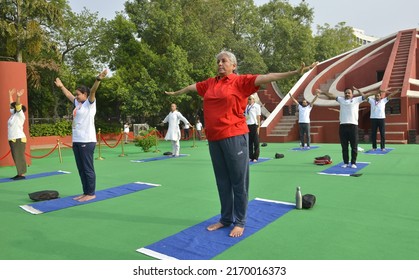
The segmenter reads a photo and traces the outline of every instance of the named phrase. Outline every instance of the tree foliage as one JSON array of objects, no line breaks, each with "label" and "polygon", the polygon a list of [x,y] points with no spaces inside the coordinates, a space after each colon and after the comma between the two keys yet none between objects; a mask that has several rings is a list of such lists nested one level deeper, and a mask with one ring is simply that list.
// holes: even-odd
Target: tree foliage
[{"label": "tree foliage", "polygon": [[4,50],[7,55],[14,57],[16,61],[23,62],[23,53],[35,55],[40,53],[43,45],[46,41],[45,39],[49,29],[60,24],[62,15],[60,6],[66,2],[58,0],[49,1],[43,0],[33,0],[29,1],[21,0],[3,0],[0,4],[0,29],[2,42],[4,42]]},{"label": "tree foliage", "polygon": [[[78,13],[72,11],[66,0],[2,0],[0,6],[0,56],[20,59],[28,65],[30,115],[36,117],[59,117],[71,115],[72,106],[54,85],[53,81],[58,75],[68,88],[72,89],[81,84],[91,86],[97,73],[107,64],[112,73],[102,84],[97,93],[98,110],[97,118],[102,124],[132,120],[156,125],[167,114],[171,102],[175,102],[184,115],[193,122],[194,118],[202,115],[202,99],[196,94],[168,97],[163,91],[175,90],[216,75],[215,55],[224,50],[232,51],[237,56],[239,73],[251,73],[282,72],[297,69],[301,62],[310,63],[316,60],[323,60],[355,47],[351,28],[342,23],[332,27],[326,24],[319,27],[317,35],[313,36],[311,26],[315,11],[304,1],[297,5],[291,5],[287,0],[273,0],[261,6],[256,6],[253,0],[133,0],[125,2],[125,11],[117,14],[112,20],[99,19],[98,14],[85,9]],[[288,91],[297,78],[280,81],[280,89]]]},{"label": "tree foliage", "polygon": [[319,62],[330,58],[355,48],[358,47],[353,32],[353,27],[346,26],[344,22],[340,22],[332,28],[329,24],[325,24],[322,26],[317,26],[317,36],[315,37],[316,51],[316,58]]}]

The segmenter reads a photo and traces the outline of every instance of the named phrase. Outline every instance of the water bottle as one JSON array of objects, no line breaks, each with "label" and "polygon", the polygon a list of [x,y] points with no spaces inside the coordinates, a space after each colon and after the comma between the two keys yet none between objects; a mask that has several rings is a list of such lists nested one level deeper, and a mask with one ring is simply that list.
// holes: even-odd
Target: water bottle
[{"label": "water bottle", "polygon": [[296,194],[296,209],[302,209],[302,199],[301,188],[299,187],[297,187]]}]

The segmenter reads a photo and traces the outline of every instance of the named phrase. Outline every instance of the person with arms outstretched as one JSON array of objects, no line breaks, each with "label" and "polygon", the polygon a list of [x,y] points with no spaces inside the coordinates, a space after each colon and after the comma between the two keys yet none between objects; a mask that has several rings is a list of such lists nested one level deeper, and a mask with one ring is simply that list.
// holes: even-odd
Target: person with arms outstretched
[{"label": "person with arms outstretched", "polygon": [[213,231],[225,227],[234,226],[228,235],[232,237],[239,237],[243,235],[246,219],[248,201],[249,177],[248,129],[244,113],[248,97],[253,93],[258,91],[260,85],[299,74],[317,65],[316,63],[306,67],[303,63],[298,70],[281,73],[271,73],[263,75],[237,75],[237,61],[234,53],[223,51],[216,56],[218,69],[217,76],[188,86],[175,92],[166,92],[166,94],[175,95],[191,92],[197,92],[203,99],[204,119],[209,149],[221,205],[221,219],[216,223],[208,226],[206,230]]},{"label": "person with arms outstretched", "polygon": [[[379,90],[378,92],[374,92],[366,94],[368,97],[368,102],[371,108],[370,114],[371,126],[371,133],[372,149],[375,151],[377,148],[377,128],[380,133],[380,149],[385,152],[385,108],[387,103],[395,94],[399,93],[399,91]],[[383,98],[382,95],[384,92],[389,94]],[[374,97],[370,96],[374,94]]]},{"label": "person with arms outstretched", "polygon": [[[353,95],[353,90],[350,88],[346,88],[344,91],[344,97],[337,97],[333,94],[328,92],[323,92],[317,88],[316,94],[323,94],[327,96],[330,100],[336,100],[340,104],[339,117],[340,124],[339,127],[339,134],[342,150],[343,163],[342,168],[346,168],[349,167],[353,168],[357,168],[356,162],[358,153],[358,118],[359,104],[363,102],[366,98],[364,94],[358,90],[354,88],[356,90],[362,95],[355,97]],[[351,148],[351,157],[349,162],[349,144]]]}]

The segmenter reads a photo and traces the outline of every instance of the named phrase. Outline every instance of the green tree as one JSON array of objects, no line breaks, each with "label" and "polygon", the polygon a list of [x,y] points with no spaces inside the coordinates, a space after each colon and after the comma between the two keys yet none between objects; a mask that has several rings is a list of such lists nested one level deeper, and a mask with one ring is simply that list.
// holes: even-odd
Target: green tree
[{"label": "green tree", "polygon": [[350,50],[357,47],[355,36],[354,36],[352,27],[346,26],[346,22],[341,22],[336,25],[332,28],[329,24],[325,24],[322,26],[317,26],[317,35],[315,36],[316,54],[316,60],[321,61],[325,60]]},{"label": "green tree", "polygon": [[64,9],[68,6],[65,0],[50,0],[52,1],[40,0],[27,1],[19,0],[4,0],[0,2],[0,42],[0,55],[4,57],[8,57],[12,60],[26,63],[27,68],[29,113],[33,117],[42,117],[50,115],[51,108],[49,102],[53,99],[51,93],[51,86],[48,82],[48,78],[56,75],[60,67],[60,63],[57,54],[57,50],[51,38],[51,32],[62,24],[62,16]]},{"label": "green tree", "polygon": [[25,61],[23,57],[25,53],[30,54],[40,54],[44,42],[48,41],[45,36],[47,35],[46,29],[61,24],[62,8],[67,3],[63,0],[53,0],[49,1],[43,0],[33,0],[29,1],[19,0],[5,0],[0,3],[0,34],[1,38],[4,43],[4,49],[6,56],[10,56],[14,57],[16,61],[21,62]]},{"label": "green tree", "polygon": [[[298,68],[301,62],[310,63],[314,61],[315,54],[314,49],[314,40],[312,34],[311,25],[313,18],[313,9],[308,6],[304,1],[296,6],[292,6],[288,1],[274,0],[258,8],[261,15],[263,24],[261,31],[261,39],[260,50],[267,66],[269,72],[283,72]],[[288,91],[295,82],[297,78],[284,79],[277,83],[284,92]]]}]

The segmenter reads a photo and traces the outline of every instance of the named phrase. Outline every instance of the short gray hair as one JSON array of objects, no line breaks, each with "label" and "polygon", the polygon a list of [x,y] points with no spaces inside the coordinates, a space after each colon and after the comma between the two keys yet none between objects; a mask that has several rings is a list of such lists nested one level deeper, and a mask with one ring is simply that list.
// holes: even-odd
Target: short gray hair
[{"label": "short gray hair", "polygon": [[221,51],[216,57],[217,61],[219,60],[221,56],[227,56],[229,58],[230,62],[231,62],[237,66],[237,61],[236,56],[232,53],[228,51]]}]

